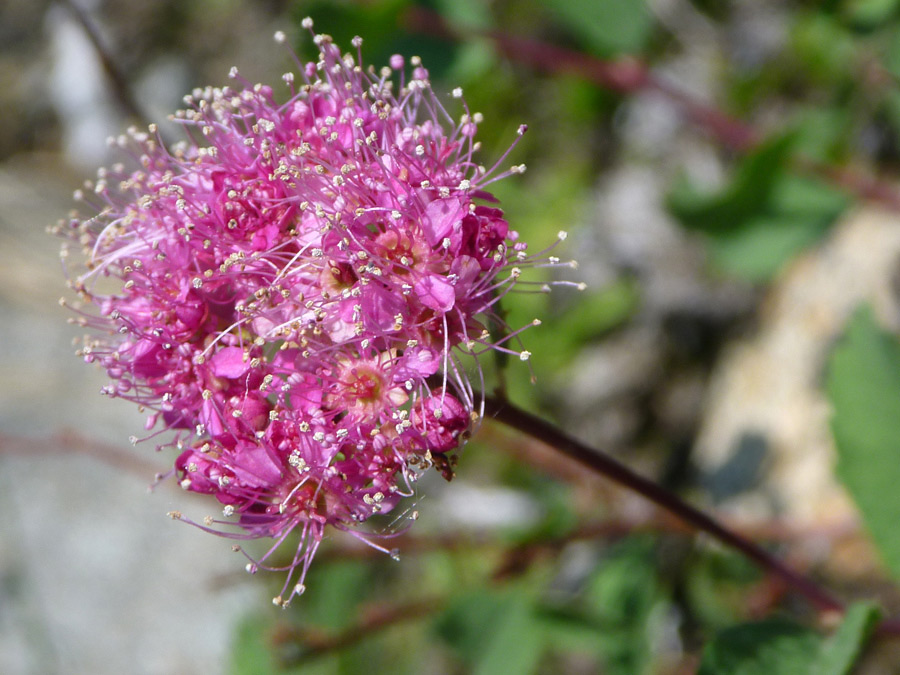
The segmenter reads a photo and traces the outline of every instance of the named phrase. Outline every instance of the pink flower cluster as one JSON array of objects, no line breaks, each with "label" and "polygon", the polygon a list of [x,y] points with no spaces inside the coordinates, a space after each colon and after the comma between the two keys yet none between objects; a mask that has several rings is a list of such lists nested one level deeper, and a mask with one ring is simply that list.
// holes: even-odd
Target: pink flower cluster
[{"label": "pink flower cluster", "polygon": [[180,450],[173,472],[184,489],[215,496],[224,515],[194,524],[236,538],[273,537],[271,550],[247,566],[255,572],[293,531],[301,540],[286,567],[290,572],[277,605],[302,592],[305,573],[328,525],[346,529],[397,506],[423,469],[436,464],[449,479],[456,451],[479,417],[479,395],[459,354],[501,349],[527,360],[529,353],[507,348],[516,331],[493,339],[484,326],[498,300],[515,285],[524,265],[558,264],[556,258],[530,258],[483,186],[525,167],[487,170],[473,160],[478,115],[466,113],[455,122],[432,93],[427,72],[414,57],[409,81],[399,55],[378,73],[339,51],[327,35],[314,35],[319,61],[301,65],[302,84],[290,73],[284,76],[291,95],[278,104],[270,87],[243,82],[235,69],[231,74],[242,86],[196,90],[176,116],[191,139],[166,148],[152,124],[147,134],[134,130],[117,142],[137,161],[137,171],[113,166],[77,196],[100,212],[87,220],[73,219],[62,228],[84,252],[86,269],[70,274],[70,284],[81,298],[79,323],[99,330],[102,336],[86,338],[80,354],[104,367],[112,380],[103,393],[133,401],[150,412],[147,428],[171,432],[167,442]]}]

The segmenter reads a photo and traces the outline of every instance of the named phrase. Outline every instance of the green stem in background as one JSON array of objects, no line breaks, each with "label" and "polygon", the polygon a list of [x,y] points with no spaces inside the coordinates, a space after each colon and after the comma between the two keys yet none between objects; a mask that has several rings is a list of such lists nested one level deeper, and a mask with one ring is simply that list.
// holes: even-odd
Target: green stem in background
[{"label": "green stem in background", "polygon": [[[803,595],[821,612],[844,612],[844,604],[810,579],[791,568],[757,544],[730,530],[708,515],[650,480],[639,475],[620,462],[570,437],[554,426],[508,402],[488,397],[485,401],[486,415],[522,433],[527,434],[606,477],[635,492],[680,518],[700,531],[737,550],[783,581],[791,589]],[[896,632],[900,626],[891,626],[889,632]]]}]

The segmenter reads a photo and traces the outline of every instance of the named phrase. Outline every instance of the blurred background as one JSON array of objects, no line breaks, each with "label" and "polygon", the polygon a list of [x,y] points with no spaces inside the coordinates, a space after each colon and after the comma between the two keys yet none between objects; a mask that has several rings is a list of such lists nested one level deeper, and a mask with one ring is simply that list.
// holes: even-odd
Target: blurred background
[{"label": "blurred background", "polygon": [[[856,510],[836,479],[825,382],[828,358],[853,311],[866,302],[883,328],[900,328],[900,190],[894,182],[900,157],[900,1],[896,0],[380,0],[296,2],[230,0],[6,0],[0,7],[0,528],[0,673],[616,673],[691,673],[709,636],[734,623],[782,611],[810,619],[809,609],[745,560],[689,533],[680,523],[530,440],[488,422],[465,450],[452,484],[432,475],[421,483],[416,526],[393,539],[399,562],[337,534],[325,542],[308,580],[309,592],[284,613],[268,604],[283,580],[276,575],[249,577],[230,543],[164,518],[174,508],[202,518],[207,506],[168,483],[146,489],[174,460],[128,442],[143,421],[127,404],[99,396],[104,374],[79,362],[70,343],[79,333],[57,301],[65,290],[56,241],[44,231],[73,208],[72,192],[115,157],[105,140],[130,125],[156,121],[169,139],[179,135],[165,120],[193,87],[224,84],[234,64],[248,80],[277,84],[293,60],[271,37],[283,29],[302,58],[312,52],[299,20],[308,15],[343,47],[361,34],[365,61],[381,67],[393,53],[420,54],[440,97],[462,85],[470,108],[484,113],[482,162],[490,163],[510,145],[521,122],[530,127],[510,161],[528,164],[528,173],[494,185],[509,220],[535,251],[552,243],[561,228],[571,233],[561,254],[581,263],[569,278],[588,283],[587,291],[509,297],[509,324],[544,321],[524,336],[534,373],[518,362],[503,370],[509,398],[710,510],[850,599],[877,596],[886,607],[900,610],[900,596],[861,528]],[[898,652],[887,642],[869,654],[861,672],[894,673]]]}]

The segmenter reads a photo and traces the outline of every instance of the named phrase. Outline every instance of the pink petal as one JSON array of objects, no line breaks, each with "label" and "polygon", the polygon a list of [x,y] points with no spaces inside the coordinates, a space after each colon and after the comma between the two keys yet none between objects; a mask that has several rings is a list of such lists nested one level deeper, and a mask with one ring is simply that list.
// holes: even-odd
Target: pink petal
[{"label": "pink petal", "polygon": [[453,307],[455,302],[455,291],[453,286],[445,279],[438,275],[428,275],[415,285],[415,290],[419,299],[425,306],[440,312],[445,313]]},{"label": "pink petal", "polygon": [[199,416],[199,420],[205,428],[207,434],[214,438],[222,435],[225,431],[225,427],[222,419],[212,400],[208,399],[202,402]]},{"label": "pink petal", "polygon": [[216,352],[214,356],[210,359],[213,374],[218,377],[232,378],[236,378],[246,373],[250,366],[249,359],[245,360],[243,350],[238,347],[226,347]]},{"label": "pink petal", "polygon": [[242,484],[253,487],[262,487],[277,484],[282,477],[281,467],[275,462],[263,446],[242,445],[236,451],[231,467],[236,477]]},{"label": "pink petal", "polygon": [[459,199],[453,197],[432,201],[426,208],[425,215],[422,222],[425,235],[428,242],[431,246],[437,246],[450,233],[454,225],[460,222],[465,214],[463,207]]},{"label": "pink petal", "polygon": [[427,347],[415,347],[406,351],[402,362],[406,369],[418,375],[425,377],[432,375],[438,371],[441,360],[441,353],[434,349]]}]

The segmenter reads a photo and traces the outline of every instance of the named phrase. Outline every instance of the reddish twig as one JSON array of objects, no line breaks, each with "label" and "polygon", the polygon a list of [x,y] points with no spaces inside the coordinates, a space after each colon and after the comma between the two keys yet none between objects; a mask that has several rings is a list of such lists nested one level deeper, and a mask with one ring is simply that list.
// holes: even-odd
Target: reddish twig
[{"label": "reddish twig", "polygon": [[278,629],[273,636],[272,641],[276,647],[292,646],[298,648],[298,653],[284,656],[281,664],[286,667],[296,666],[310,659],[335,651],[345,649],[396,625],[428,616],[442,609],[446,603],[446,597],[432,597],[412,601],[369,607],[354,624],[338,633],[329,633],[316,628],[283,626]]},{"label": "reddish twig", "polygon": [[95,440],[85,438],[70,430],[62,430],[50,437],[32,438],[0,434],[0,454],[12,454],[24,456],[33,456],[50,453],[61,454],[77,454],[92,457],[116,468],[121,469],[145,479],[153,476],[160,470],[150,462],[127,453],[117,446],[101,443]]},{"label": "reddish twig", "polygon": [[[651,515],[637,518],[619,517],[586,522],[561,535],[542,535],[529,539],[519,546],[551,551],[559,549],[572,542],[619,538],[636,533],[646,533],[676,535],[692,534],[694,530],[679,519]],[[453,552],[505,548],[505,544],[487,533],[468,533],[412,534],[408,532],[391,537],[389,545],[404,557],[438,551]],[[843,526],[816,528],[797,528],[777,522],[738,523],[725,521],[724,526],[730,529],[738,529],[750,538],[776,543],[796,542],[806,537],[834,539],[857,535],[859,531],[858,525],[849,523]],[[361,543],[354,537],[347,536],[345,544],[335,544],[321,549],[316,560],[329,561],[355,559],[378,559],[384,556],[382,551]]]},{"label": "reddish twig", "polygon": [[[519,409],[508,402],[487,397],[485,403],[486,415],[541,442],[588,467],[594,471],[637,493],[681,519],[694,528],[735,549],[758,564],[790,589],[801,594],[824,615],[845,612],[845,605],[828,591],[792,568],[754,542],[726,527],[710,516],[648,479],[641,476],[613,458],[570,437],[554,426],[529,413]],[[877,630],[880,635],[900,636],[900,617],[881,621]]]},{"label": "reddish twig", "polygon": [[708,515],[612,458],[568,436],[554,426],[506,402],[486,398],[486,414],[502,423],[539,440],[608,478],[634,491],[703,532],[739,551],[807,598],[819,611],[832,612],[842,612],[845,608],[840,601],[809,579],[788,567],[781,561],[758,545],[725,527]]}]

